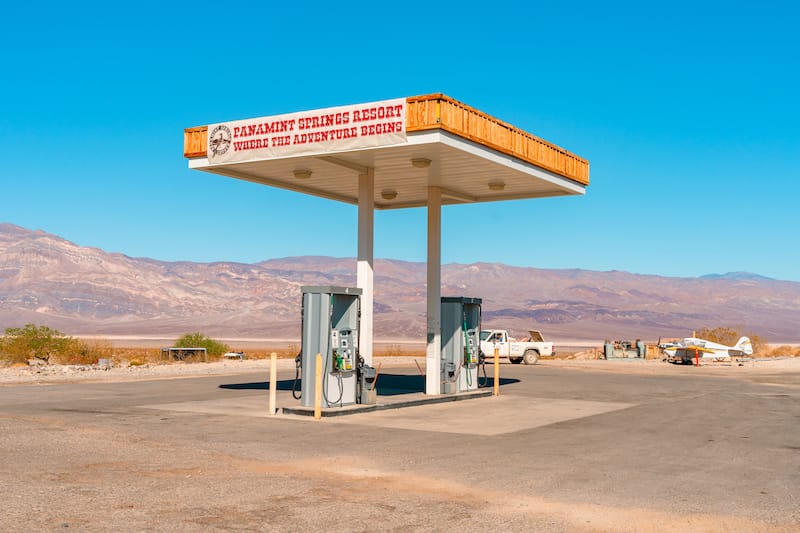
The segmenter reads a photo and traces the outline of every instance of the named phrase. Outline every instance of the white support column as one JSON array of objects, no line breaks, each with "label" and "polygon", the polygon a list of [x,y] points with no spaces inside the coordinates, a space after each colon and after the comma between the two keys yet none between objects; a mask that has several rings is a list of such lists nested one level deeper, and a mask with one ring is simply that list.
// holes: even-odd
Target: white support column
[{"label": "white support column", "polygon": [[441,213],[442,193],[439,187],[429,186],[427,204],[428,213],[427,236],[427,338],[426,361],[426,395],[440,395],[441,381],[441,239]]},{"label": "white support column", "polygon": [[357,281],[357,287],[362,289],[360,330],[359,335],[359,351],[366,364],[371,366],[373,361],[373,294],[374,230],[374,168],[368,168],[366,173],[359,175],[358,222]]}]

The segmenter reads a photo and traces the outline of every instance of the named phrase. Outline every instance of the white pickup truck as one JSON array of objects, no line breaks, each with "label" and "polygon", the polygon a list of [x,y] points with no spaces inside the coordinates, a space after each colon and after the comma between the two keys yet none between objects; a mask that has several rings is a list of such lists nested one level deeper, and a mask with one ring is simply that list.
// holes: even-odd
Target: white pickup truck
[{"label": "white pickup truck", "polygon": [[530,338],[518,341],[509,338],[507,330],[481,330],[480,335],[480,348],[486,358],[493,358],[497,347],[500,358],[508,358],[511,363],[518,364],[522,362],[529,365],[536,364],[540,356],[551,356],[555,355],[552,342],[545,342],[541,333],[535,330],[529,330]]}]

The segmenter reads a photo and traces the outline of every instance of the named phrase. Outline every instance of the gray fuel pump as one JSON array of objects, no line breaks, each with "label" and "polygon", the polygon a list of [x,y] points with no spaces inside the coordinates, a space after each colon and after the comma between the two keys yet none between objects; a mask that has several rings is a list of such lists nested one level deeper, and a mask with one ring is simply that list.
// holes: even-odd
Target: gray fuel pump
[{"label": "gray fuel pump", "polygon": [[360,361],[358,347],[361,289],[349,287],[321,286],[303,286],[302,292],[301,387],[301,405],[308,407],[314,407],[314,387],[316,371],[316,354],[322,354],[322,407],[344,406],[362,402],[370,396],[361,394],[360,388],[365,380],[359,380],[359,373],[369,368]]},{"label": "gray fuel pump", "polygon": [[441,297],[441,337],[442,341],[441,356],[441,393],[448,394],[477,390],[478,386],[478,366],[480,354],[481,299],[464,297]]}]

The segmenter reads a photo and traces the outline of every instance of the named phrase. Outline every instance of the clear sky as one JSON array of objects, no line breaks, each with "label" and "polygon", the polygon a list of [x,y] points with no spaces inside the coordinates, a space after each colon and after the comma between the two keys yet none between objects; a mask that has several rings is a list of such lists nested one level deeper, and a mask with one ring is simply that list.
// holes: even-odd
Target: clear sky
[{"label": "clear sky", "polygon": [[[296,1],[273,7],[271,2],[7,2],[0,17],[0,45],[5,53],[0,78],[0,221],[51,232],[85,246],[164,260],[249,262],[296,255],[356,256],[357,207],[189,170],[182,154],[183,127],[436,92],[441,92],[590,159],[592,180],[585,196],[444,207],[442,261],[465,263],[486,261],[545,268],[577,268],[681,276],[743,271],[800,282],[800,37],[800,10],[795,2],[551,2],[319,3]],[[425,261],[426,211],[421,209],[376,212],[375,257]]]}]

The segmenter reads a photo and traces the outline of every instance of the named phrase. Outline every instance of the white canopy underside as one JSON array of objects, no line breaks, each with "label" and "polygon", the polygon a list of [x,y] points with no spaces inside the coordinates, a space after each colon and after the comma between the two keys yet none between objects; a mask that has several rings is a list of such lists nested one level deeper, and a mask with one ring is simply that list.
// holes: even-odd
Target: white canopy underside
[{"label": "white canopy underside", "polygon": [[[190,168],[354,204],[358,204],[359,186],[358,174],[366,174],[368,168],[374,168],[374,193],[375,209],[389,209],[426,206],[429,186],[441,187],[443,205],[584,194],[585,186],[541,168],[441,130],[409,133],[407,144],[317,155],[294,156],[257,161],[210,166],[206,157],[190,159]],[[422,169],[411,164],[411,159],[428,159],[431,165]],[[309,178],[295,177],[296,170],[311,170]],[[386,197],[389,190],[397,195],[391,200]]]}]

